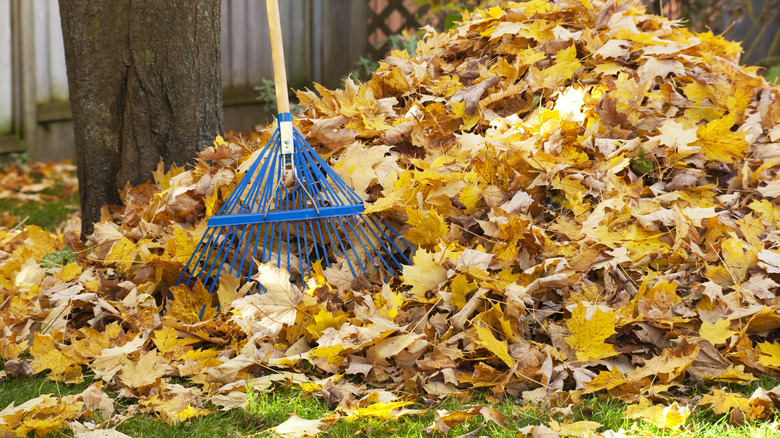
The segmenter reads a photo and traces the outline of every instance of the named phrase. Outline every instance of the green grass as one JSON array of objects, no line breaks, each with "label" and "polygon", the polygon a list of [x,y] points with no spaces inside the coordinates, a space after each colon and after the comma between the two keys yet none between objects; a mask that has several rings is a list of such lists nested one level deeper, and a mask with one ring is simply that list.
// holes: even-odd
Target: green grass
[{"label": "green grass", "polygon": [[[538,406],[523,405],[516,399],[509,397],[496,400],[477,395],[465,402],[451,398],[427,407],[430,411],[423,415],[405,416],[395,421],[377,418],[362,418],[352,421],[339,420],[319,436],[326,437],[346,437],[357,436],[386,437],[430,437],[431,434],[422,430],[431,426],[435,420],[434,410],[467,410],[471,405],[492,406],[499,410],[508,423],[508,427],[501,427],[478,416],[452,428],[446,436],[456,436],[468,433],[482,427],[477,436],[487,436],[499,438],[513,438],[518,436],[518,430],[529,425],[548,425],[552,419],[562,423],[586,420],[597,421],[603,425],[600,431],[624,429],[631,435],[656,436],[752,438],[778,436],[778,431],[771,427],[772,420],[779,420],[777,414],[769,421],[757,422],[736,427],[729,425],[727,417],[713,414],[710,409],[697,409],[679,431],[664,430],[646,422],[623,419],[626,404],[603,395],[588,397],[576,406],[572,417],[551,416],[548,409]],[[260,436],[272,436],[266,429],[282,423],[294,414],[301,418],[314,419],[323,418],[330,413],[324,401],[307,393],[287,387],[281,387],[274,391],[252,394],[248,402],[248,414],[258,418],[265,431]],[[725,385],[733,391],[749,395],[759,386],[769,390],[780,383],[780,379],[768,376],[750,385]],[[702,386],[703,394],[710,389]],[[445,436],[437,432],[432,436]]]},{"label": "green grass", "polygon": [[[548,425],[552,419],[561,422],[587,420],[603,423],[602,431],[624,429],[629,435],[728,438],[754,438],[778,436],[778,431],[771,428],[772,421],[780,420],[776,414],[767,421],[734,427],[729,425],[727,417],[715,415],[708,409],[696,409],[680,431],[662,430],[646,422],[622,419],[626,404],[603,395],[588,397],[575,406],[571,417],[552,416],[545,407],[524,405],[512,396],[498,399],[483,395],[476,395],[467,400],[450,398],[431,405],[412,405],[408,408],[429,409],[426,414],[405,416],[394,420],[378,418],[360,418],[350,421],[343,419],[338,421],[318,436],[325,437],[342,437],[365,436],[381,438],[458,436],[482,428],[477,435],[501,438],[516,438],[519,429],[528,425]],[[271,437],[269,429],[285,421],[293,414],[305,419],[316,419],[328,416],[332,412],[323,399],[291,386],[279,386],[270,391],[252,392],[249,397],[247,409],[234,409],[226,412],[207,405],[216,413],[172,425],[166,424],[154,415],[140,414],[115,426],[118,430],[132,437],[162,437],[166,438],[215,437],[225,438],[250,436]],[[7,377],[0,381],[0,410],[13,402],[19,404],[43,394],[64,395],[80,393],[94,382],[88,380],[79,384],[62,384],[36,376],[25,378]],[[454,427],[446,435],[440,432],[430,433],[423,431],[435,422],[434,410],[467,410],[471,405],[492,406],[499,410],[508,423],[508,427],[501,427],[478,416]],[[780,379],[767,376],[750,385],[722,385],[733,391],[749,395],[758,387],[770,389],[780,383]],[[116,409],[121,412],[134,402],[109,391],[109,395],[116,400]],[[710,388],[703,386],[687,395],[705,394]],[[61,437],[74,436],[69,430],[63,430],[52,436]]]},{"label": "green grass", "polygon": [[8,211],[21,220],[27,225],[37,225],[50,231],[54,231],[76,211],[78,210],[79,201],[77,192],[71,193],[61,197],[60,193],[62,186],[40,192],[47,198],[45,202],[24,202],[13,199],[6,199],[0,200],[0,211]]},{"label": "green grass", "polygon": [[772,84],[780,84],[780,65],[775,65],[768,68],[766,74],[766,80]]},{"label": "green grass", "polygon": [[[117,430],[134,438],[145,437],[164,438],[209,437],[229,438],[251,436],[266,428],[258,418],[241,409],[235,409],[225,412],[212,407],[214,414],[188,420],[178,424],[167,424],[155,416],[148,414],[139,414],[116,426]],[[39,376],[20,378],[10,376],[0,381],[0,411],[14,402],[17,406],[29,400],[45,394],[51,394],[57,397],[81,393],[95,381],[88,379],[78,384],[66,384],[55,382]],[[120,412],[126,409],[133,401],[121,398],[115,392],[107,391],[115,401],[115,408]],[[70,430],[64,429],[50,436],[57,437],[73,437],[74,435]]]},{"label": "green grass", "polygon": [[44,394],[52,394],[55,396],[60,396],[78,394],[85,390],[92,383],[70,384],[64,384],[38,377],[22,378],[18,378],[11,376],[0,381],[0,409],[4,408],[12,402],[18,405],[26,401]]},{"label": "green grass", "polygon": [[[261,429],[258,425],[257,419],[248,415],[242,409],[234,409],[226,412],[220,412],[202,417],[191,419],[181,423],[173,425],[166,424],[153,416],[146,414],[138,415],[119,425],[116,429],[121,432],[135,438],[173,438],[196,437],[209,437],[228,438],[252,436],[258,434]],[[68,434],[64,436],[72,436]]]},{"label": "green grass", "polygon": [[[79,210],[79,199],[77,186],[67,186],[62,176],[55,173],[49,176],[48,181],[53,182],[53,186],[32,194],[40,196],[41,201],[27,201],[19,199],[0,199],[0,212],[7,212],[11,214],[17,219],[27,225],[37,225],[52,232],[59,227],[74,213]],[[31,170],[26,167],[26,158],[22,156],[12,156],[4,161],[0,161],[0,176],[9,169],[16,172],[27,171],[27,176],[33,184],[43,182],[45,177],[34,168]]]}]

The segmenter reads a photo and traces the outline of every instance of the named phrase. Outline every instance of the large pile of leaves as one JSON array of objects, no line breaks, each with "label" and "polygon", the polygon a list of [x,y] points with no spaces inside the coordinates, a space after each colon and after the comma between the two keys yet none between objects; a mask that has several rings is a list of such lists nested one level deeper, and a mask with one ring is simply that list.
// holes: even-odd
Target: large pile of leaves
[{"label": "large pile of leaves", "polygon": [[[708,33],[694,34],[630,1],[531,1],[464,15],[462,25],[446,33],[428,32],[413,57],[395,51],[367,83],[346,82],[345,89],[298,93],[306,112],[297,120],[309,139],[379,215],[403,225],[402,234],[419,248],[398,279],[387,284],[356,282],[335,267],[320,270],[301,287],[289,283],[286,271],[263,264],[256,278],[268,293],[244,295],[246,287],[226,280],[213,297],[199,289],[173,285],[206,227],[205,220],[230,193],[256,144],[218,141],[202,153],[195,167],[156,172],[154,182],[125,190],[123,209],[108,210],[85,245],[70,228],[58,235],[33,227],[0,231],[0,351],[7,374],[46,373],[50,379],[73,383],[89,375],[136,404],[119,416],[150,410],[170,422],[206,413],[205,403],[228,408],[245,402],[248,385],[264,388],[278,381],[293,382],[328,399],[338,416],[403,414],[404,392],[434,398],[482,390],[565,405],[593,393],[605,393],[633,404],[632,412],[668,427],[679,426],[695,403],[679,394],[700,382],[716,384],[696,405],[730,415],[732,421],[767,418],[780,404],[780,388],[759,389],[749,398],[718,388],[717,382],[747,382],[780,372],[780,266],[779,233],[780,88],[768,85],[753,68],[738,66],[740,46]],[[111,399],[92,386],[91,393],[68,403],[12,406],[0,411],[0,431],[48,430],[67,420],[95,429],[94,411],[111,418]],[[206,304],[206,321],[197,317]]]}]

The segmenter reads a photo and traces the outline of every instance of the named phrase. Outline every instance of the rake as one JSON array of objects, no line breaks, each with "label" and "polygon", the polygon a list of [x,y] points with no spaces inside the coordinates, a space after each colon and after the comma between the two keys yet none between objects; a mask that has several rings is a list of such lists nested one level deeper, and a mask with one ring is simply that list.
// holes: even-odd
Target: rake
[{"label": "rake", "polygon": [[280,20],[277,0],[266,0],[278,112],[277,126],[268,142],[216,215],[209,218],[206,230],[176,284],[200,281],[212,294],[218,285],[220,276],[228,274],[244,282],[252,278],[256,263],[274,263],[292,273],[300,273],[300,281],[312,268],[312,260],[321,260],[326,267],[335,267],[346,272],[345,265],[354,278],[383,270],[393,275],[405,264],[411,264],[405,254],[414,248],[384,220],[373,214],[364,214],[364,202],[313,149],[294,126],[288,98]]}]

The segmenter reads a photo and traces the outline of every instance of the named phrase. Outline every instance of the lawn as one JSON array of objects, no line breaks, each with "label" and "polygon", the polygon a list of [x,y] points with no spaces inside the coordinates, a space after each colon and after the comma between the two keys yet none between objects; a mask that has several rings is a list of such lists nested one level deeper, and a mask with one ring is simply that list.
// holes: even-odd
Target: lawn
[{"label": "lawn", "polygon": [[[252,391],[246,407],[220,411],[213,407],[215,413],[174,424],[168,424],[148,414],[136,414],[111,425],[119,431],[132,437],[243,437],[247,436],[268,437],[276,436],[270,429],[283,423],[293,415],[310,420],[332,417],[335,422],[318,436],[325,437],[365,436],[370,437],[429,437],[433,436],[470,437],[484,436],[506,438],[522,436],[522,430],[530,436],[557,436],[547,427],[562,428],[586,421],[598,423],[597,432],[613,431],[612,437],[647,437],[664,436],[687,437],[722,437],[745,438],[776,437],[780,431],[777,415],[768,421],[747,423],[736,426],[730,425],[727,416],[713,414],[712,409],[696,409],[678,431],[665,429],[646,421],[625,419],[626,404],[601,396],[589,397],[573,407],[564,401],[549,403],[525,403],[521,398],[505,397],[498,399],[486,394],[474,394],[469,397],[427,401],[418,397],[410,407],[421,412],[394,418],[385,418],[381,416],[348,417],[348,412],[335,413],[320,396],[289,385],[283,385],[261,391]],[[80,393],[94,382],[89,379],[79,384],[63,384],[35,376],[25,378],[7,377],[0,381],[0,408],[12,403],[19,404],[43,394],[58,396]],[[780,379],[767,377],[748,386],[736,385],[729,389],[748,396],[757,388],[777,386]],[[120,411],[133,411],[132,405],[118,394],[108,391],[118,402],[116,408]],[[692,402],[708,388],[701,387],[688,393]],[[68,430],[49,435],[57,437],[79,436]],[[572,428],[573,436],[589,436],[584,429]],[[495,413],[483,415],[476,411],[494,412],[485,408],[495,408]],[[504,425],[485,418],[504,419]],[[542,425],[535,432],[527,427]]]}]

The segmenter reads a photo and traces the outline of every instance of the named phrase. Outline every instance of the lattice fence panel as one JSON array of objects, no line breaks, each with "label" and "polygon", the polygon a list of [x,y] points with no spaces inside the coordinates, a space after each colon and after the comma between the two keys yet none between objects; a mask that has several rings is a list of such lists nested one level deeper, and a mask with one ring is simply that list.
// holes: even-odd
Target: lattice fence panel
[{"label": "lattice fence panel", "polygon": [[400,34],[405,28],[413,32],[420,28],[420,24],[414,14],[417,9],[411,0],[368,0],[368,29],[369,43],[368,55],[370,59],[379,60],[389,51],[390,47],[389,36],[396,34]]}]

